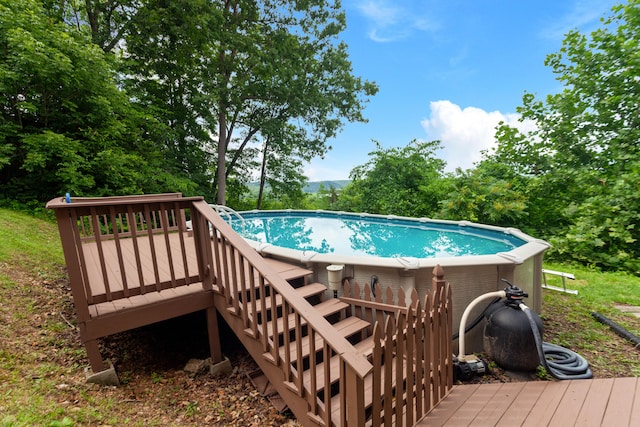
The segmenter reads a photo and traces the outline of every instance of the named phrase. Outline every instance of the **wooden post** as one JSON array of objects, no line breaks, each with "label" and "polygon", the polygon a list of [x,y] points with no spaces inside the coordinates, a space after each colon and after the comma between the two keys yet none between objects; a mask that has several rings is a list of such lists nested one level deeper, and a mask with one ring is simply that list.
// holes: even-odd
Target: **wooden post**
[{"label": "wooden post", "polygon": [[432,272],[433,276],[432,281],[432,288],[434,295],[438,294],[445,285],[444,275],[444,271],[439,264],[433,268]]},{"label": "wooden post", "polygon": [[343,406],[346,404],[346,413],[347,425],[350,427],[364,427],[366,419],[365,412],[365,408],[363,403],[365,399],[364,392],[364,379],[359,377],[355,371],[349,366],[343,362],[341,364],[344,374],[345,383],[342,391],[344,391],[341,398]]},{"label": "wooden post", "polygon": [[223,361],[224,357],[222,352],[217,316],[217,311],[215,307],[211,307],[206,310],[207,327],[210,351],[212,359],[213,364],[217,364]]}]

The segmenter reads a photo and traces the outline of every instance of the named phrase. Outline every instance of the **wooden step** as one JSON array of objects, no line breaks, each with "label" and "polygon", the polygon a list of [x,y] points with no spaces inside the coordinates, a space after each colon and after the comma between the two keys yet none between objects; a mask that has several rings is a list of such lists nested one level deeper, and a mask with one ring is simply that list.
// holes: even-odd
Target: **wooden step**
[{"label": "wooden step", "polygon": [[[313,307],[318,313],[324,317],[330,316],[348,307],[349,305],[337,299],[329,299],[314,306]],[[288,331],[292,331],[296,328],[295,321],[296,314],[292,313],[287,316],[288,326]],[[284,319],[280,317],[276,319],[276,327],[279,335],[283,334],[284,324]],[[273,321],[267,321],[267,331],[273,331]],[[305,326],[307,323],[303,317],[300,323],[301,326]],[[252,334],[252,330],[249,328],[244,331],[250,335]],[[258,329],[262,330],[262,323],[258,323]]]},{"label": "wooden step", "polygon": [[[306,299],[317,296],[321,296],[327,289],[325,285],[318,283],[313,283],[302,287],[293,288],[299,295]],[[265,299],[265,306],[267,311],[270,311],[272,303],[271,297],[267,296]],[[251,319],[253,310],[250,300],[247,304],[248,315]],[[276,295],[276,306],[279,307],[282,305],[282,299],[281,295]],[[261,309],[261,300],[259,297],[256,301],[256,306],[259,313]],[[232,305],[226,308],[230,313],[236,314],[235,308]],[[249,332],[248,328],[245,332]],[[253,336],[250,332],[249,335]],[[242,298],[238,299],[242,301]]]},{"label": "wooden step", "polygon": [[246,372],[246,374],[258,392],[264,397],[268,399],[278,412],[282,413],[288,408],[286,403],[280,396],[277,391],[269,381],[268,379],[260,369],[258,369],[251,372]]},{"label": "wooden step", "polygon": [[[322,302],[313,306],[314,310],[323,317],[328,317],[350,306],[338,299],[333,298]],[[293,331],[296,326],[296,314],[292,313],[287,318],[289,331]],[[284,331],[284,319],[280,316],[276,321],[276,326],[278,334],[282,335]],[[272,332],[273,329],[273,321],[269,321],[267,324],[267,329]],[[303,317],[300,321],[300,326],[304,326],[308,323]],[[261,323],[258,327],[262,327]]]},{"label": "wooden step", "polygon": [[[302,280],[304,287],[306,284],[306,278],[314,273],[313,271],[299,266],[270,258],[263,258],[283,279],[289,282],[299,281]],[[251,277],[249,271],[248,266],[245,265],[245,269],[244,273],[245,277],[245,287],[248,293],[252,287],[249,278]],[[295,288],[301,287],[291,284]]]},{"label": "wooden step", "polygon": [[273,269],[277,271],[279,275],[288,281],[309,276],[309,275],[313,274],[313,271],[299,266],[282,261],[271,258],[266,257],[262,259],[264,259]]},{"label": "wooden step", "polygon": [[[373,339],[373,335],[353,345],[355,349],[368,359],[369,359],[373,352],[373,348],[374,344]],[[331,357],[329,364],[330,380],[330,385],[335,383],[339,380],[340,372],[340,356],[336,355],[336,356]],[[316,365],[315,370],[317,377],[315,393],[320,392],[324,387],[324,362],[323,362]],[[311,390],[311,369],[305,370],[303,374],[303,382],[306,390]]]},{"label": "wooden step", "polygon": [[[297,293],[305,299],[320,295],[326,291],[327,287],[320,283],[313,283],[307,285],[296,288],[294,288]],[[271,310],[272,300],[270,297],[267,297],[265,301],[265,306],[267,310]],[[282,305],[282,297],[279,293],[275,298],[276,302],[276,306],[279,307]],[[261,301],[257,299],[256,303],[256,307],[261,308]],[[251,313],[251,307],[249,307],[249,313]]]},{"label": "wooden step", "polygon": [[[366,329],[369,325],[369,323],[356,317],[349,317],[332,325],[338,333],[347,338]],[[306,336],[301,339],[301,347],[302,351],[301,358],[307,358],[310,353],[310,341],[309,336]],[[291,360],[296,360],[297,354],[296,355],[297,346],[295,342],[291,342],[290,351],[290,356]],[[318,351],[322,351],[323,339],[318,335],[316,335],[315,344],[315,349]],[[285,349],[280,346],[280,357],[284,359],[285,353]],[[269,356],[268,352],[265,356]]]}]

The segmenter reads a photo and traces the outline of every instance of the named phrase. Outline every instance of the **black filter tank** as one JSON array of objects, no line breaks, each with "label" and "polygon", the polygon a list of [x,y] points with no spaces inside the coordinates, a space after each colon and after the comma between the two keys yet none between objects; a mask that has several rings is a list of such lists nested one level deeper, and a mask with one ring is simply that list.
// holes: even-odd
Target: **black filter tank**
[{"label": "black filter tank", "polygon": [[[527,315],[519,308],[522,298],[529,296],[519,288],[507,282],[510,286],[505,289],[506,297],[503,304],[499,303],[486,313],[487,322],[484,329],[483,346],[484,350],[490,358],[494,360],[497,365],[506,370],[519,371],[534,371],[540,363],[535,341]],[[532,312],[541,337],[543,335],[543,325],[540,318]]]}]

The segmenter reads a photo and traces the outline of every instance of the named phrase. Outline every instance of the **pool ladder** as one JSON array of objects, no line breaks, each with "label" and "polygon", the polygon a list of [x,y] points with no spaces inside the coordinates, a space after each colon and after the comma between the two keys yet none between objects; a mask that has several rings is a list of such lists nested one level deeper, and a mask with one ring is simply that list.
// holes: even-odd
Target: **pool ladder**
[{"label": "pool ladder", "polygon": [[231,208],[224,205],[210,204],[209,206],[214,209],[217,213],[231,225],[233,226],[233,221],[234,217],[241,222],[243,232],[245,229],[246,224],[245,220],[238,212]]}]

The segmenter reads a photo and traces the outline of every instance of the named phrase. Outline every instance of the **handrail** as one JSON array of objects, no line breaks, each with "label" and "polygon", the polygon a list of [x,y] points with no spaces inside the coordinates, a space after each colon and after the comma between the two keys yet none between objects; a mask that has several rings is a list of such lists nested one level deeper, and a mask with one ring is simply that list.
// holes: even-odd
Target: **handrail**
[{"label": "handrail", "polygon": [[182,201],[187,202],[200,200],[204,200],[203,196],[182,197],[180,193],[164,193],[160,194],[136,195],[97,197],[74,197],[70,198],[70,202],[66,201],[65,197],[54,198],[46,204],[46,209],[57,209],[67,207],[72,204],[75,207],[96,206],[124,205],[133,204],[145,204],[151,201],[156,202],[173,202],[178,198]]}]

